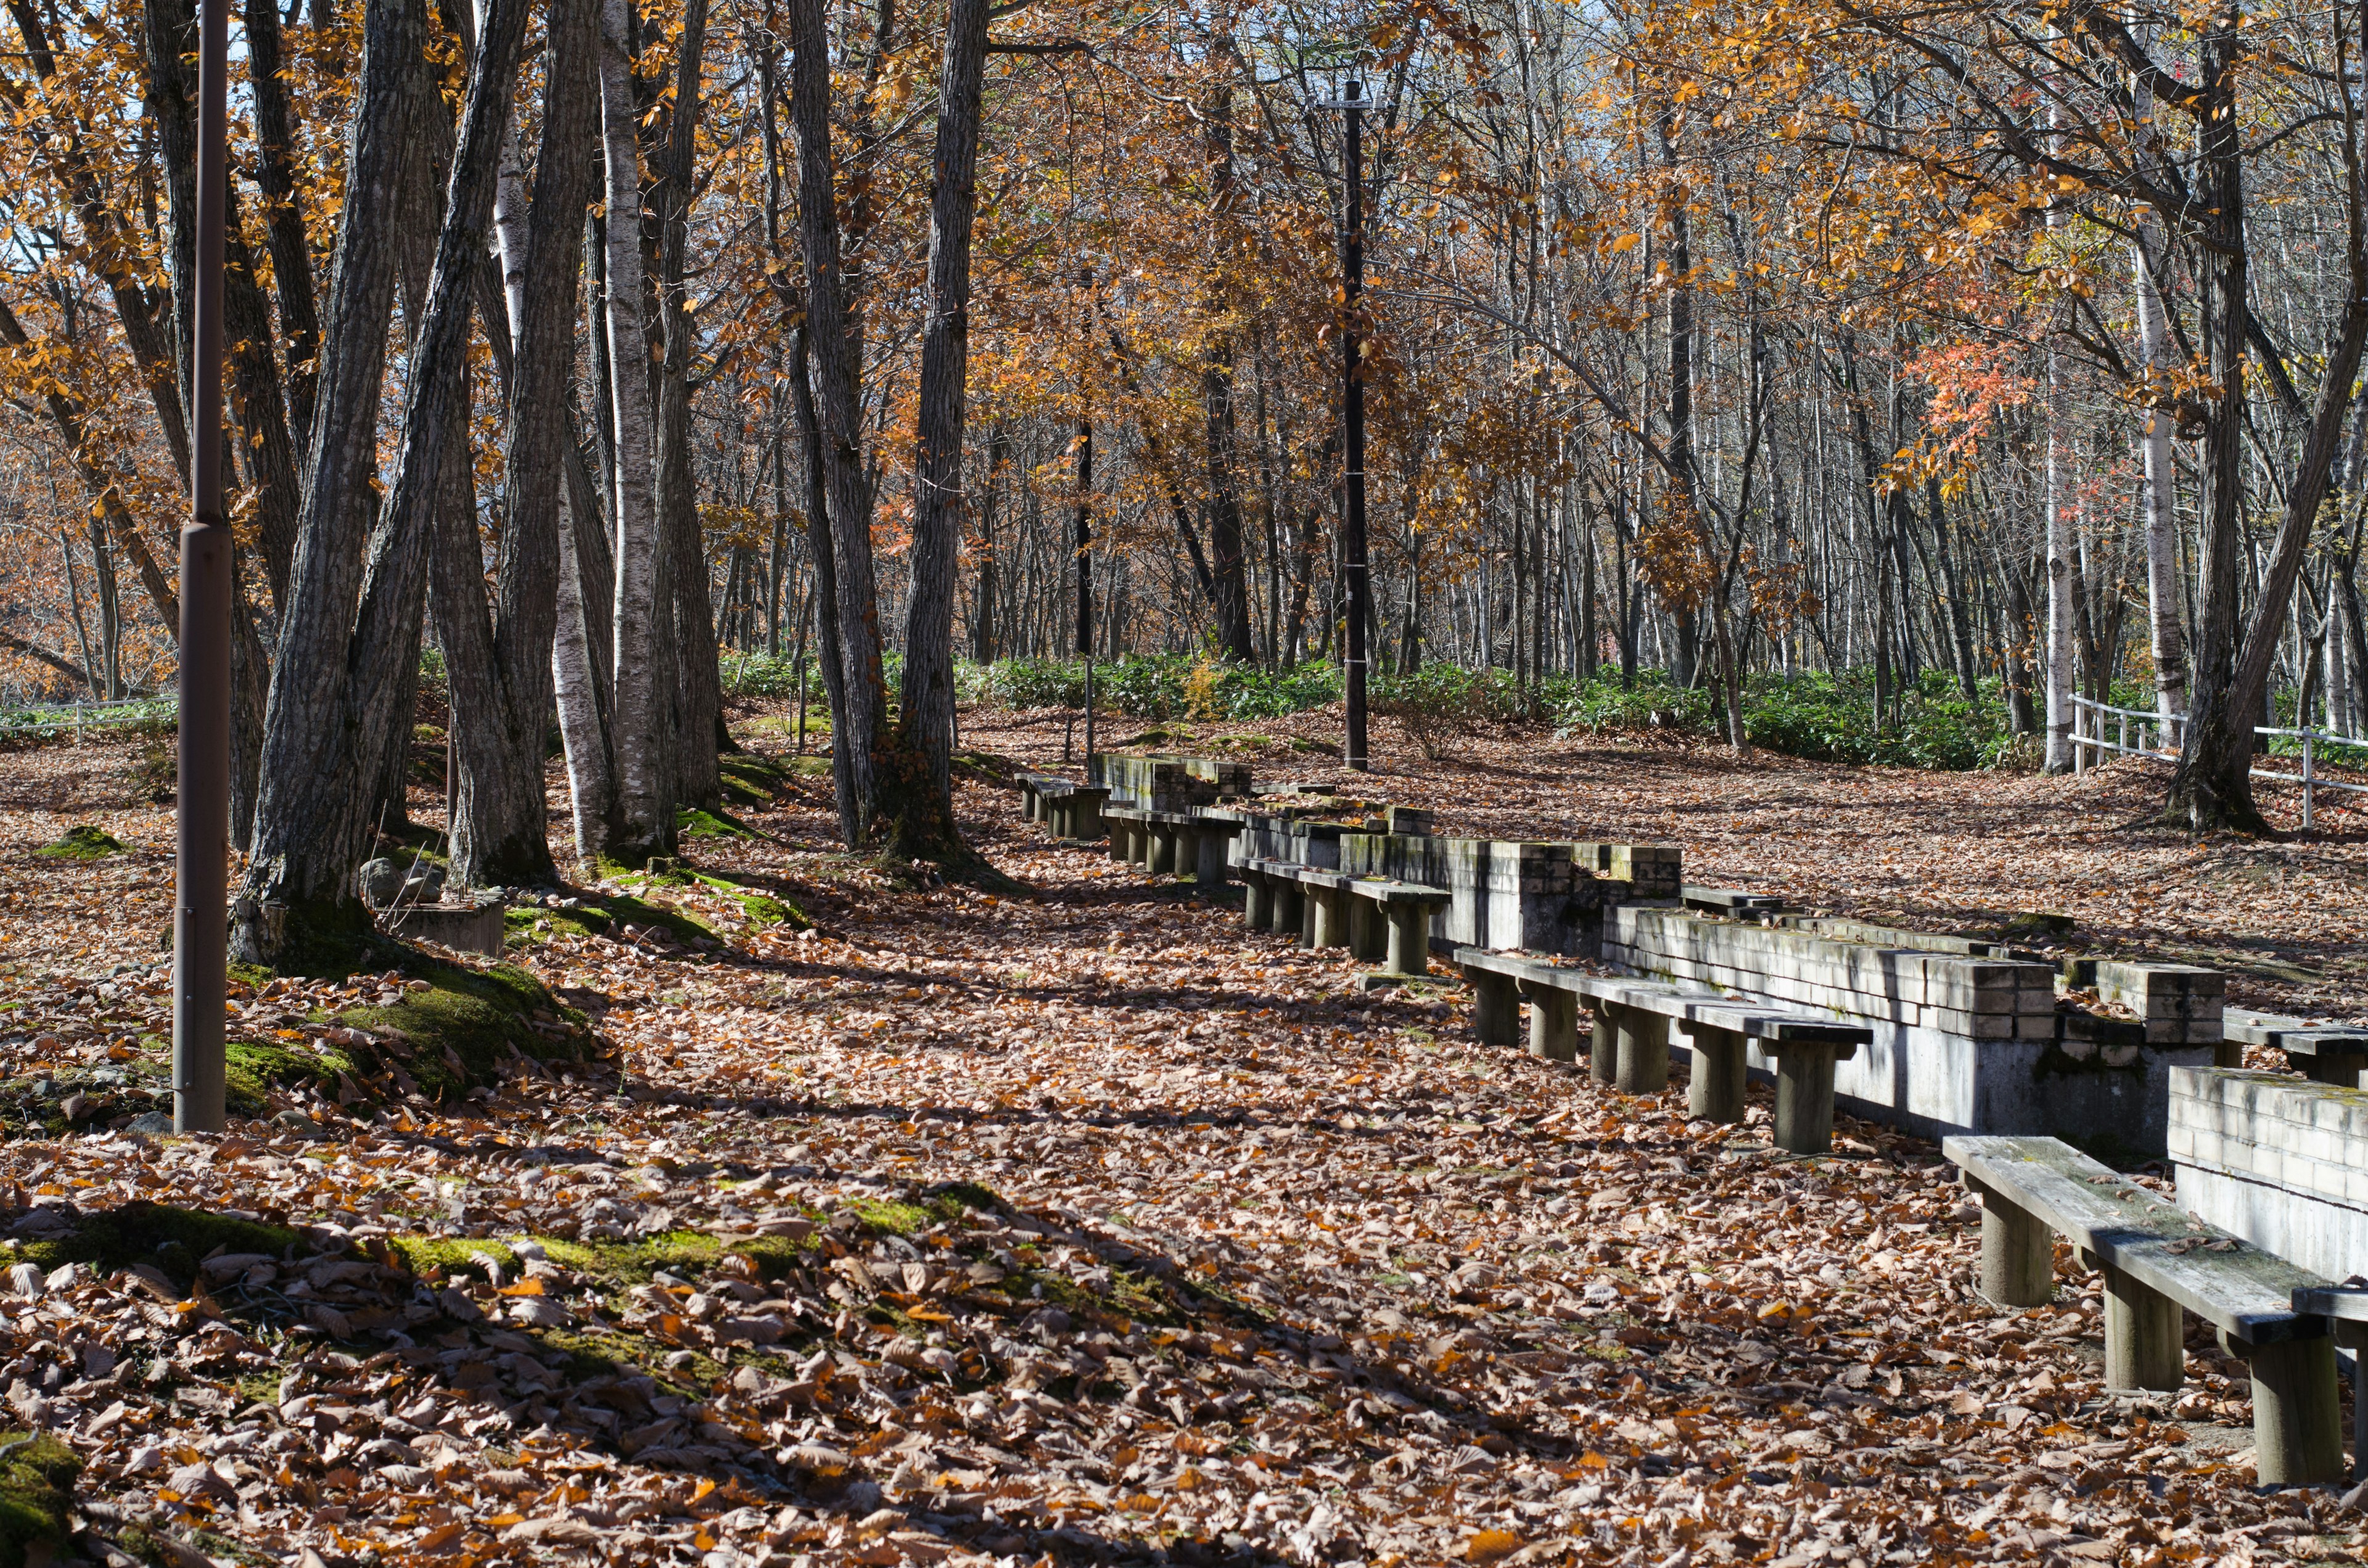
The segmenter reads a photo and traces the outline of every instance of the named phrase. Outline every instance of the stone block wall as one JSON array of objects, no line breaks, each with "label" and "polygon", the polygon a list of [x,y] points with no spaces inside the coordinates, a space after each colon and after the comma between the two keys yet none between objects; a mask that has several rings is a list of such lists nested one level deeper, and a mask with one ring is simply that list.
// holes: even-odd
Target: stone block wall
[{"label": "stone block wall", "polygon": [[[1930,1137],[1958,1132],[2045,1135],[2064,1139],[2111,1161],[2157,1158],[2166,1148],[2169,1074],[2211,1063],[2218,1027],[2193,1003],[2180,1025],[2201,1038],[2155,1041],[2135,1021],[2057,1008],[2052,965],[1847,940],[1793,926],[1711,919],[1681,910],[1622,905],[1606,909],[1600,957],[1634,973],[1706,985],[1869,1024],[1874,1039],[1836,1067],[1837,1102],[1851,1113]],[[2199,996],[2195,982],[2131,975],[2122,994]],[[1772,1074],[1773,1062],[1754,1051],[1749,1062],[1756,1074]]]},{"label": "stone block wall", "polygon": [[2053,967],[1845,941],[1789,927],[1709,919],[1679,910],[1623,906],[1607,914],[1600,956],[1607,961],[1644,973],[1738,990],[1761,997],[1985,1040],[2055,1040],[2057,1030]]},{"label": "stone block wall", "polygon": [[2146,1042],[2154,1044],[2218,1042],[2224,1038],[2225,975],[2198,967],[2100,960],[2096,965],[2096,986],[2101,1002],[2130,1009],[2144,1025]]},{"label": "stone block wall", "polygon": [[2281,1074],[2207,1067],[2174,1069],[2169,1079],[2168,1149],[2176,1169],[2178,1203],[2202,1218],[2295,1264],[2338,1281],[2368,1271],[2368,1093]]},{"label": "stone block wall", "polygon": [[[1110,789],[1110,805],[1132,809],[1181,811],[1215,802],[1222,792],[1217,780],[1194,774],[1190,759],[1098,753],[1087,759],[1087,781]],[[1248,782],[1245,765],[1210,765],[1242,768],[1241,793],[1247,793]]]}]

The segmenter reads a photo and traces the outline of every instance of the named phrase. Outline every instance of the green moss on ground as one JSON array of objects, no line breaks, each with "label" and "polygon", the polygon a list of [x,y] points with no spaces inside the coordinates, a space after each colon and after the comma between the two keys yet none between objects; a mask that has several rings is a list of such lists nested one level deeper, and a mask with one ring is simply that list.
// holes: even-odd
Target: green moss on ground
[{"label": "green moss on ground", "polygon": [[84,1212],[65,1235],[19,1244],[15,1257],[48,1269],[77,1261],[106,1274],[135,1263],[151,1264],[185,1287],[195,1278],[197,1262],[218,1249],[233,1253],[259,1253],[285,1258],[292,1246],[301,1254],[311,1250],[300,1233],[289,1228],[145,1201],[136,1201],[115,1208]]},{"label": "green moss on ground", "polygon": [[51,1550],[64,1542],[73,1528],[70,1516],[74,1488],[83,1465],[73,1450],[53,1437],[13,1431],[0,1434],[0,1568],[22,1568],[29,1561],[49,1562]]},{"label": "green moss on ground", "polygon": [[764,810],[777,804],[785,797],[794,795],[794,771],[784,759],[746,750],[719,758],[719,770],[724,797],[728,805]]},{"label": "green moss on ground", "polygon": [[266,1043],[242,1042],[226,1045],[226,1106],[233,1113],[250,1117],[259,1115],[268,1108],[268,1092],[273,1086],[302,1089],[313,1086],[333,1099],[336,1095],[338,1075],[343,1073],[358,1089],[364,1089],[366,1070],[345,1051],[334,1048],[318,1054]]},{"label": "green moss on ground", "polygon": [[374,1048],[395,1057],[425,1093],[435,1098],[463,1094],[472,1087],[499,1084],[513,1074],[504,1070],[513,1052],[548,1063],[585,1061],[593,1048],[585,1034],[545,1034],[535,1028],[538,1013],[555,1025],[584,1025],[586,1016],[562,1004],[533,975],[509,965],[482,971],[438,964],[423,969],[427,989],[408,991],[393,1006],[356,1007],[336,1015],[337,1023],[402,1039],[403,1046]]},{"label": "green moss on ground", "polygon": [[689,807],[678,810],[677,815],[677,831],[682,837],[692,840],[707,840],[725,838],[745,838],[757,836],[756,831],[725,812]]},{"label": "green moss on ground", "polygon": [[60,839],[35,851],[41,857],[62,859],[94,860],[122,852],[126,846],[96,824],[84,824],[71,827]]}]

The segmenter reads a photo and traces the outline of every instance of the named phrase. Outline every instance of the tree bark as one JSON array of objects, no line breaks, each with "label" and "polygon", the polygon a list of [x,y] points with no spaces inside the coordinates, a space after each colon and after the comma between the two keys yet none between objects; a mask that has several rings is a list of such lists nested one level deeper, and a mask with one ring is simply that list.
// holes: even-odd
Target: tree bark
[{"label": "tree bark", "polygon": [[[544,782],[545,726],[554,690],[553,640],[560,609],[561,538],[569,535],[566,563],[575,564],[571,522],[563,523],[564,465],[574,448],[566,409],[581,256],[578,235],[590,193],[598,100],[591,67],[598,36],[595,0],[553,0],[545,54],[546,94],[532,209],[525,213],[513,133],[501,182],[513,189],[496,199],[511,353],[498,555],[489,619],[473,520],[440,530],[436,603],[451,679],[457,800],[452,813],[451,876],[461,885],[545,883],[553,878]],[[466,648],[474,667],[463,673],[458,651]]]},{"label": "tree bark", "polygon": [[700,112],[700,84],[708,0],[688,0],[677,45],[677,77],[657,200],[659,225],[657,301],[663,343],[658,388],[657,500],[666,549],[675,667],[673,749],[677,799],[710,807],[722,801],[718,752],[727,740],[722,722],[717,637],[691,455],[691,392],[689,369],[697,335],[684,281],[688,261],[688,222],[695,179],[696,132]]},{"label": "tree bark", "polygon": [[[305,961],[315,933],[356,928],[367,922],[350,877],[369,832],[369,797],[410,714],[393,710],[419,622],[434,510],[444,486],[447,439],[465,439],[464,368],[471,305],[528,8],[526,0],[491,0],[472,64],[424,319],[415,350],[394,477],[361,564],[359,610],[335,590],[352,579],[336,557],[345,522],[370,475],[369,443],[377,403],[376,370],[381,363],[393,257],[381,226],[400,172],[418,106],[413,95],[426,18],[406,0],[375,0],[365,22],[365,55],[330,327],[321,449],[267,722],[261,801],[233,931],[234,949],[254,962]],[[374,45],[385,63],[373,72]]]},{"label": "tree bark", "polygon": [[2199,832],[2229,827],[2256,832],[2267,829],[2251,801],[2248,771],[2259,695],[2242,704],[2234,683],[2244,481],[2245,374],[2248,281],[2241,142],[2236,110],[2241,7],[2233,4],[2210,21],[2202,40],[2203,100],[2199,108],[2200,205],[2205,213],[2200,259],[2207,285],[2209,369],[2216,389],[2202,449],[2203,534],[2191,686],[2192,721],[2168,794],[2166,822]]},{"label": "tree bark", "polygon": [[665,743],[671,690],[662,682],[660,616],[669,612],[658,597],[662,540],[654,492],[655,425],[644,311],[645,287],[640,235],[642,199],[628,0],[604,0],[598,51],[606,201],[606,340],[610,367],[615,464],[612,490],[616,569],[613,620],[615,686],[613,730],[619,805],[611,849],[618,859],[635,866],[673,851],[676,829]]},{"label": "tree bark", "polygon": [[871,532],[873,497],[863,462],[857,358],[843,266],[829,124],[830,66],[823,0],[788,0],[792,59],[791,108],[799,163],[798,214],[806,279],[806,335],[832,535],[844,707],[834,710],[834,760],[844,751],[847,788],[852,792],[853,842],[869,842],[875,829],[877,755],[887,741],[881,636]]},{"label": "tree bark", "polygon": [[894,854],[942,862],[967,857],[952,814],[951,771],[953,682],[952,619],[965,506],[962,483],[970,267],[989,0],[950,0],[936,136],[926,316],[921,346],[915,463],[915,526],[901,705],[893,770],[883,760],[879,784],[883,810],[893,812]]}]

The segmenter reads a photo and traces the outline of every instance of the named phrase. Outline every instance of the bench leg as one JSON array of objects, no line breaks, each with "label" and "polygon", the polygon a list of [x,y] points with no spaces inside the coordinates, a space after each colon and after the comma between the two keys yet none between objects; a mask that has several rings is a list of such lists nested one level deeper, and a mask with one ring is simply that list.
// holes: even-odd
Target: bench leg
[{"label": "bench leg", "polygon": [[1664,1015],[1631,1008],[1623,1009],[1616,1032],[1617,1059],[1613,1083],[1622,1093],[1639,1095],[1665,1091],[1668,1077],[1668,1020]]},{"label": "bench leg", "polygon": [[1272,903],[1272,932],[1277,935],[1295,935],[1300,931],[1303,916],[1304,891],[1300,884],[1288,880],[1279,880],[1276,884]]},{"label": "bench leg", "polygon": [[2263,1485],[2315,1485],[2340,1481],[2344,1472],[2335,1347],[2331,1338],[2324,1337],[2249,1346],[2248,1363],[2255,1415],[2257,1481]]},{"label": "bench leg", "polygon": [[1371,901],[1349,894],[1348,898],[1348,937],[1350,956],[1357,960],[1378,963],[1386,959],[1386,927],[1378,906]]},{"label": "bench leg", "polygon": [[2225,1069],[2242,1069],[2243,1044],[2238,1041],[2224,1040],[2214,1044],[2214,1067]]},{"label": "bench leg", "polygon": [[1088,842],[1099,841],[1105,836],[1107,829],[1100,813],[1099,801],[1089,800],[1079,803],[1076,812],[1076,821],[1073,824],[1074,836]]},{"label": "bench leg", "polygon": [[1616,1016],[1620,1010],[1612,1005],[1590,999],[1587,1004],[1591,1018],[1588,1060],[1590,1080],[1599,1085],[1611,1085],[1615,1079],[1621,1027]]},{"label": "bench leg", "polygon": [[1470,978],[1474,990],[1474,1032],[1479,1043],[1489,1045],[1513,1045],[1519,1038],[1520,998],[1514,981],[1503,975],[1486,971],[1474,971]]},{"label": "bench leg", "polygon": [[2004,1309],[2044,1305],[2054,1298],[2053,1233],[2044,1222],[1994,1193],[1986,1192],[1983,1212],[1979,1290],[1991,1304]]},{"label": "bench leg", "polygon": [[1739,1124],[1745,1117],[1747,1073],[1744,1036],[1735,1031],[1695,1024],[1679,1026],[1686,1032],[1693,1053],[1688,1101],[1689,1117],[1726,1124]]},{"label": "bench leg", "polygon": [[1385,967],[1389,973],[1417,977],[1428,972],[1429,941],[1429,908],[1418,904],[1388,907],[1389,936]]},{"label": "bench leg", "polygon": [[1172,873],[1180,878],[1191,878],[1197,881],[1200,834],[1192,828],[1181,827],[1175,830]]},{"label": "bench leg", "polygon": [[2103,1269],[2106,1386],[2113,1390],[2176,1392],[2183,1382],[2183,1322],[2180,1304],[2118,1269]]},{"label": "bench leg", "polygon": [[1173,875],[1176,865],[1177,832],[1171,825],[1155,824],[1148,828],[1149,849],[1145,861],[1145,869],[1152,875]]},{"label": "bench leg", "polygon": [[1231,835],[1205,829],[1199,835],[1195,861],[1194,878],[1203,892],[1212,892],[1223,887],[1229,879],[1227,849]]},{"label": "bench leg", "polygon": [[1336,949],[1347,946],[1346,910],[1347,894],[1338,888],[1311,889],[1308,893],[1310,946],[1316,949]]},{"label": "bench leg", "polygon": [[1528,1045],[1530,1054],[1542,1059],[1562,1062],[1573,1062],[1577,1054],[1577,998],[1572,993],[1555,986],[1529,987],[1527,994],[1530,1006]]},{"label": "bench leg", "polygon": [[1245,929],[1254,931],[1267,929],[1270,924],[1272,891],[1269,880],[1262,874],[1245,874],[1246,894],[1244,907]]},{"label": "bench leg", "polygon": [[1075,837],[1075,825],[1076,807],[1073,801],[1064,799],[1053,803],[1051,828],[1053,836],[1058,839],[1069,839]]},{"label": "bench leg", "polygon": [[1834,1108],[1835,1058],[1833,1049],[1803,1044],[1788,1048],[1777,1058],[1778,1073],[1774,1138],[1777,1146],[1799,1154],[1823,1154],[1830,1152]]}]

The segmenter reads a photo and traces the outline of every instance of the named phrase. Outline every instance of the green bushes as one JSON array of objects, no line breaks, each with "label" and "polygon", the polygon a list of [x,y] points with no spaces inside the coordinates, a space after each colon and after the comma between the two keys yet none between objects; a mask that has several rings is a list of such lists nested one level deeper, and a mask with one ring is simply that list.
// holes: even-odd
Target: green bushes
[{"label": "green bushes", "polygon": [[[1962,771],[1998,766],[2012,748],[1998,682],[1985,682],[1979,699],[1968,701],[1945,672],[1926,670],[1906,692],[1894,694],[1896,714],[1876,723],[1871,672],[1752,676],[1744,694],[1746,731],[1754,746],[1812,760]],[[1713,738],[1725,735],[1724,702],[1714,687],[1681,687],[1661,671],[1645,670],[1625,687],[1608,671],[1583,681],[1561,675],[1519,687],[1508,671],[1431,664],[1407,675],[1374,675],[1369,690],[1374,715],[1396,721],[1418,748],[1434,759],[1452,754],[1453,742],[1511,724],[1551,722],[1563,733],[1656,734]],[[1339,670],[1328,662],[1270,670],[1183,655],[1144,655],[1095,665],[1097,710],[1148,721],[1194,721],[1214,723],[1265,720],[1326,708],[1343,698]],[[957,694],[964,704],[1016,709],[1083,708],[1086,665],[1075,659],[1009,659],[956,665]],[[724,687],[734,697],[782,699],[796,695],[795,670],[788,658],[736,653],[724,659]],[[810,661],[806,674],[810,700],[819,704],[824,694]],[[2142,699],[2118,692],[2115,700],[2135,707]]]},{"label": "green bushes", "polygon": [[[2010,747],[2002,696],[1994,683],[1985,683],[1979,700],[1968,701],[1944,672],[1925,671],[1913,687],[1897,695],[1898,717],[1876,723],[1872,676],[1865,671],[1756,676],[1746,684],[1744,713],[1747,736],[1755,746],[1811,760],[1963,771],[1997,766]],[[1573,688],[1558,715],[1565,731],[1653,731],[1715,737],[1725,734],[1724,703],[1710,687],[1684,691],[1657,672],[1646,672],[1628,689],[1600,676]]]}]

